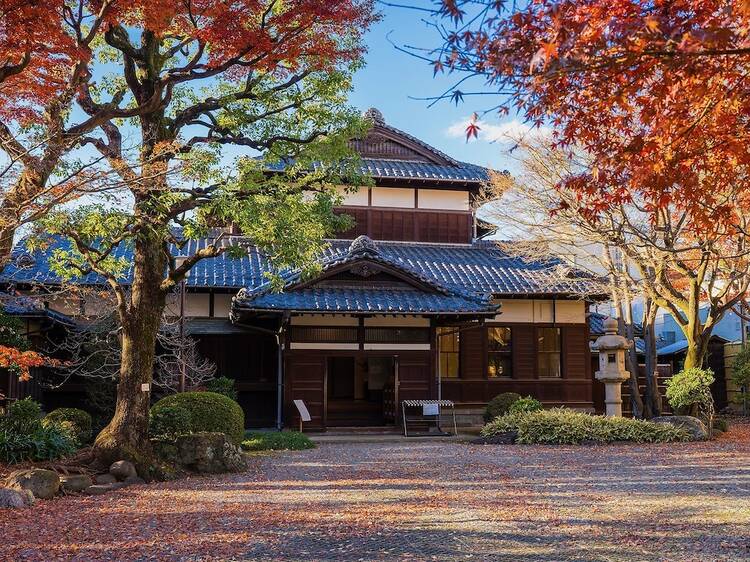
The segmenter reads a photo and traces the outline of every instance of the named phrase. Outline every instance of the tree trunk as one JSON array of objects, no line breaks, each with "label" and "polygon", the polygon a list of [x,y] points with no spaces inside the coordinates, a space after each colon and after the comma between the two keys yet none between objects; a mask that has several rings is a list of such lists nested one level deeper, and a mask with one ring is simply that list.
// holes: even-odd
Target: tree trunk
[{"label": "tree trunk", "polygon": [[638,383],[639,366],[635,346],[635,336],[633,323],[632,300],[626,286],[623,289],[624,327],[624,335],[632,345],[626,354],[626,368],[628,369],[630,376],[628,381],[631,401],[631,409],[633,417],[639,419],[644,417],[644,406]]},{"label": "tree trunk", "polygon": [[[166,266],[162,242],[156,232],[151,231],[137,236],[134,247],[134,272],[130,298],[125,308],[120,310],[120,318],[122,326],[122,355],[115,413],[111,421],[96,438],[94,445],[99,459],[106,463],[125,458],[134,462],[142,475],[148,476],[148,469],[151,462],[151,453],[148,438],[148,418],[150,402],[150,385],[152,381],[157,337],[160,321],[165,305],[165,298],[161,288],[163,272]],[[146,391],[143,385],[149,385]]]},{"label": "tree trunk", "polygon": [[0,267],[5,266],[10,258],[13,247],[14,237],[23,213],[39,195],[44,189],[49,176],[44,172],[27,167],[22,171],[20,176],[13,186],[5,194],[0,205]]},{"label": "tree trunk", "polygon": [[643,331],[643,335],[645,346],[645,381],[646,379],[644,406],[644,417],[647,419],[661,415],[662,407],[662,402],[658,382],[659,375],[657,365],[656,333],[654,325],[656,316],[657,308],[656,304],[647,296],[644,300]]}]

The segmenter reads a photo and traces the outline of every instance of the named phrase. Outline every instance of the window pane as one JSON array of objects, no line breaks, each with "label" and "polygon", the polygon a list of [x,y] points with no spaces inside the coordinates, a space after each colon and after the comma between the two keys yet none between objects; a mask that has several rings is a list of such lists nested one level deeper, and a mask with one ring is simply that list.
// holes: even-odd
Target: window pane
[{"label": "window pane", "polygon": [[506,327],[490,327],[488,330],[488,347],[489,351],[510,351],[511,347],[511,329]]},{"label": "window pane", "polygon": [[539,376],[543,378],[558,378],[561,376],[560,353],[541,353],[539,356]]},{"label": "window pane", "polygon": [[489,327],[487,331],[488,337],[488,357],[487,378],[512,377],[512,336],[511,328],[505,327]]},{"label": "window pane", "polygon": [[511,355],[508,353],[490,353],[488,356],[488,372],[487,374],[488,378],[509,377],[512,375],[512,364]]},{"label": "window pane", "polygon": [[459,374],[459,333],[457,328],[449,327],[440,327],[438,330],[438,342],[439,362],[440,376],[443,378],[457,378]]},{"label": "window pane", "polygon": [[537,328],[538,348],[539,351],[552,352],[560,352],[560,328]]}]

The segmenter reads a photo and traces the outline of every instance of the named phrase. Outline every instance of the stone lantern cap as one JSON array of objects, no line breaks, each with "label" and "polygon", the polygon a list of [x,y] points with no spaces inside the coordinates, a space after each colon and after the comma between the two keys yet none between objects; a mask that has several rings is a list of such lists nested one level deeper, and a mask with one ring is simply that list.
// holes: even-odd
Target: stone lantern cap
[{"label": "stone lantern cap", "polygon": [[629,349],[633,344],[626,338],[617,334],[618,326],[617,320],[613,318],[609,318],[604,321],[604,327],[605,335],[599,337],[594,344],[594,348],[599,351],[622,350]]}]

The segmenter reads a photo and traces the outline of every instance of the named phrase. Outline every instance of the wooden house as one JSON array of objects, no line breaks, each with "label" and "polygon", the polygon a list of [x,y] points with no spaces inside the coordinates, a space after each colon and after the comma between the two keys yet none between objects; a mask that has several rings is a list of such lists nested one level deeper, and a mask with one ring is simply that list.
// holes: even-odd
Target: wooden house
[{"label": "wooden house", "polygon": [[[474,203],[489,171],[479,166],[460,162],[385,122],[378,110],[369,110],[373,126],[366,138],[352,142],[362,157],[363,172],[373,178],[374,184],[351,193],[343,188],[344,202],[340,210],[354,217],[357,225],[331,242],[321,259],[321,272],[315,279],[304,279],[295,271],[286,276],[283,292],[274,292],[263,275],[269,264],[241,235],[232,235],[235,243],[248,243],[247,255],[238,260],[224,256],[200,262],[187,279],[188,333],[199,340],[201,352],[217,364],[218,374],[234,378],[249,426],[298,425],[293,399],[304,399],[313,419],[307,427],[321,429],[342,426],[381,426],[398,423],[397,407],[405,399],[447,399],[456,402],[465,421],[475,421],[485,404],[499,393],[511,391],[537,398],[546,404],[593,410],[587,303],[581,298],[587,279],[559,276],[559,261],[530,262],[505,254],[493,241],[482,239],[489,231],[475,216]],[[60,281],[47,267],[45,255],[27,252],[22,243],[16,250],[16,261],[4,271],[4,281],[22,289],[33,284],[52,285]],[[70,304],[48,302],[48,308],[72,315]],[[185,256],[213,239],[193,241],[181,253]],[[92,274],[76,282],[94,285],[102,281]],[[98,304],[83,302],[72,307],[82,310]],[[127,247],[118,254],[127,257]]]}]

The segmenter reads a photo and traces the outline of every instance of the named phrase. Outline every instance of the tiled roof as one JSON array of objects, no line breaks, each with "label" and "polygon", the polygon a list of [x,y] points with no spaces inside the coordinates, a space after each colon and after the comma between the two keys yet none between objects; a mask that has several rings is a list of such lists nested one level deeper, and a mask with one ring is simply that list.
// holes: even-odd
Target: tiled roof
[{"label": "tiled roof", "polygon": [[73,319],[62,313],[50,309],[43,306],[39,299],[21,296],[13,296],[2,293],[0,300],[0,305],[5,313],[9,315],[30,318],[48,318],[53,321],[62,324],[71,325],[75,323]]},{"label": "tiled roof", "polygon": [[[415,276],[459,294],[491,294],[499,298],[516,296],[577,295],[591,290],[591,282],[585,278],[564,275],[566,271],[559,262],[553,260],[545,262],[528,261],[506,254],[492,242],[480,241],[473,244],[442,244],[377,242],[379,257],[410,272]],[[225,255],[201,261],[191,272],[187,282],[189,287],[237,290],[241,288],[259,289],[267,283],[265,273],[271,271],[269,261],[255,248],[249,245],[247,255],[237,260]],[[0,283],[21,283],[58,284],[62,281],[49,267],[48,259],[55,249],[70,247],[67,241],[55,237],[45,250],[32,254],[27,252],[23,240],[17,245],[11,262],[0,275]],[[346,259],[351,241],[333,239],[321,258],[325,262],[334,262]],[[212,237],[189,242],[180,252],[172,248],[173,255],[188,255],[213,242]],[[99,275],[92,273],[73,281],[85,285],[103,285],[104,281]],[[115,250],[114,255],[132,263],[132,249],[124,244]],[[131,278],[133,270],[127,269],[122,276],[125,281]],[[243,238],[232,237],[230,243],[248,243]],[[291,280],[297,274],[291,273],[287,275]]]},{"label": "tiled roof", "polygon": [[483,303],[476,299],[470,299],[459,296],[413,290],[402,290],[367,288],[312,288],[280,293],[265,293],[253,298],[238,300],[241,307],[256,310],[280,310],[326,312],[405,314],[453,313],[494,313],[494,310],[487,302]]},{"label": "tiled roof", "polygon": [[[427,162],[391,159],[361,158],[358,173],[378,179],[428,180],[479,183],[489,180],[489,169],[477,165],[456,161],[455,165],[444,165]],[[279,162],[267,166],[270,171],[284,171],[285,163]]]},{"label": "tiled roof", "polygon": [[360,236],[348,245],[345,251],[330,253],[322,259],[320,276],[324,277],[326,272],[359,262],[365,263],[371,268],[373,264],[384,266],[404,276],[412,284],[403,286],[385,288],[368,286],[368,273],[364,271],[362,282],[355,287],[321,287],[309,288],[299,284],[303,281],[299,272],[291,272],[284,277],[285,291],[281,293],[273,292],[270,283],[248,288],[240,292],[234,303],[238,309],[267,310],[288,310],[334,312],[338,311],[357,312],[404,313],[477,313],[494,314],[498,308],[490,303],[491,295],[471,288],[458,285],[445,285],[440,281],[413,268],[382,252],[379,246],[366,236]]}]

